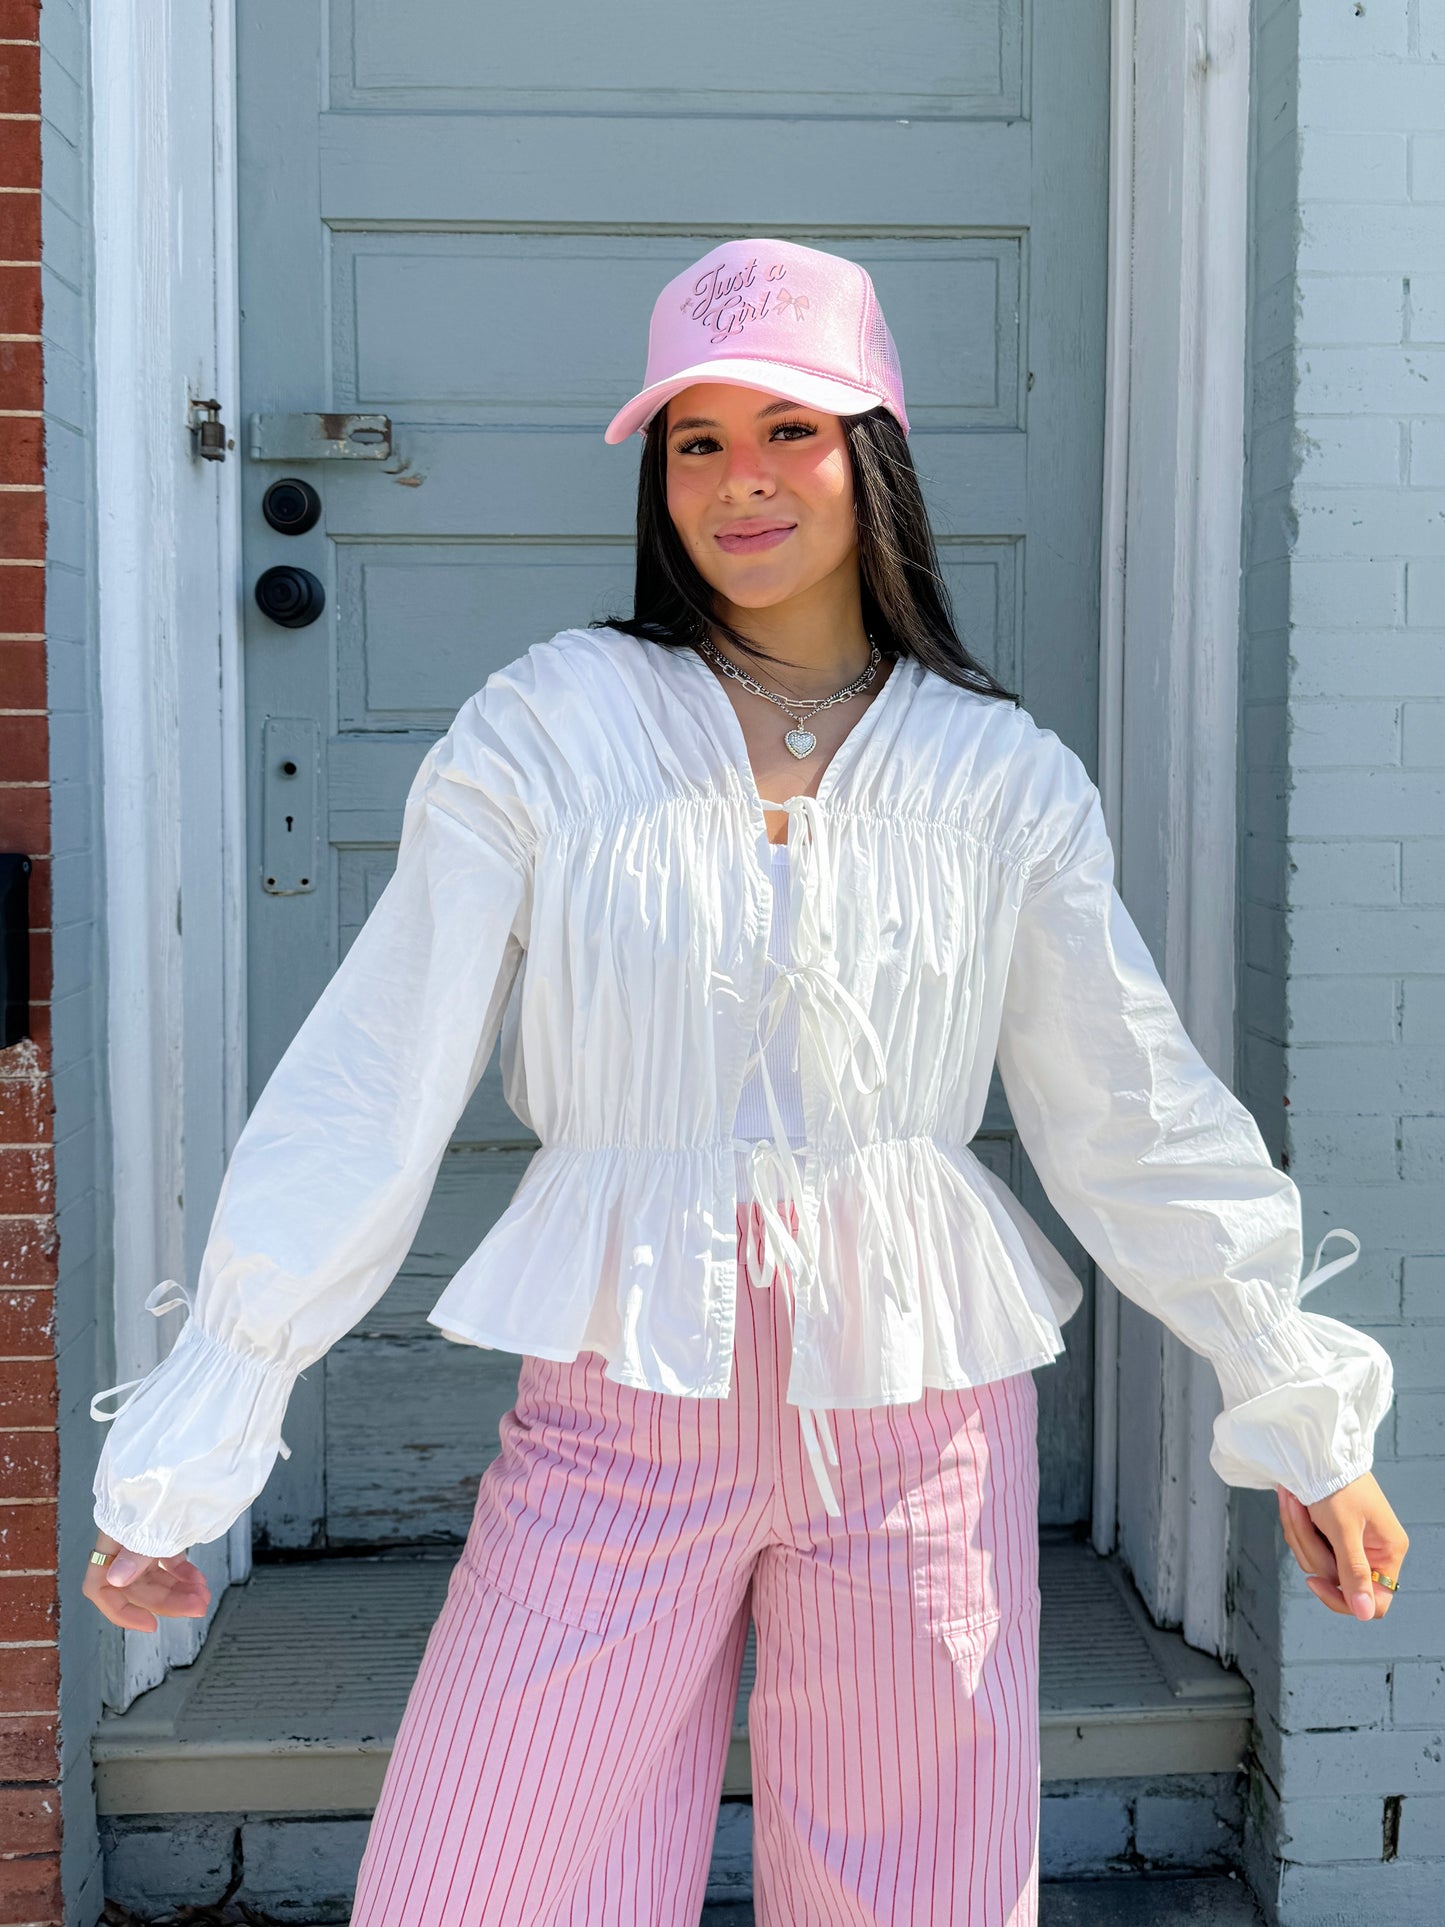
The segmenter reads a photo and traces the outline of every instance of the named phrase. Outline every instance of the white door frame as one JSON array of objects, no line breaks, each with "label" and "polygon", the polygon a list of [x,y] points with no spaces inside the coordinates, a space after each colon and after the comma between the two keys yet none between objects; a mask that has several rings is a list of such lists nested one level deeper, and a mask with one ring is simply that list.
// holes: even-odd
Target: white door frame
[{"label": "white door frame", "polygon": [[[185,1314],[149,1315],[142,1299],[161,1278],[194,1281],[226,1159],[245,1118],[245,816],[240,624],[237,245],[232,0],[210,0],[194,14],[140,0],[109,0],[91,8],[93,237],[95,286],[96,608],[105,847],[106,1054],[114,1210],[112,1310],[117,1382],[146,1373],[170,1350]],[[162,1619],[157,1634],[127,1634],[108,1671],[106,1700],[119,1707],[197,1652],[209,1622]],[[249,1573],[249,1533],[244,1519],[223,1542],[197,1553],[217,1605],[227,1583]],[[191,402],[215,397],[236,446],[219,462],[201,459],[193,447]]]},{"label": "white door frame", "polygon": [[[189,401],[214,393],[239,444],[234,0],[208,0],[205,32],[139,0],[93,9],[94,147],[99,640],[107,848],[108,1054],[114,1180],[117,1378],[148,1370],[174,1340],[140,1309],[145,1291],[163,1275],[194,1279],[224,1165],[246,1114],[244,709],[242,693],[239,446],[220,464],[196,459],[187,426]],[[1247,159],[1248,0],[1113,0],[1112,164],[1099,780],[1129,902],[1200,1051],[1228,1079],[1233,1067],[1235,782]],[[1095,1538],[1102,1551],[1121,1545],[1157,1611],[1212,1650],[1222,1649],[1226,1494],[1205,1458],[1217,1392],[1211,1371],[1101,1282],[1097,1318]],[[196,1626],[171,1621],[164,1640],[128,1641],[127,1696],[195,1648]],[[229,1535],[223,1581],[249,1569],[247,1517]],[[1120,1359],[1129,1367],[1129,1399],[1118,1400]]]},{"label": "white door frame", "polygon": [[[1235,1076],[1238,633],[1240,614],[1249,174],[1250,0],[1113,0],[1110,278],[1101,634],[1100,787],[1119,862],[1119,884],[1191,1036],[1208,1064],[1231,1086]],[[1207,1461],[1220,1394],[1212,1368],[1101,1280],[1096,1303],[1097,1372],[1094,1543],[1103,1551],[1118,1544],[1156,1615],[1201,1648],[1227,1655],[1228,1492]]]}]

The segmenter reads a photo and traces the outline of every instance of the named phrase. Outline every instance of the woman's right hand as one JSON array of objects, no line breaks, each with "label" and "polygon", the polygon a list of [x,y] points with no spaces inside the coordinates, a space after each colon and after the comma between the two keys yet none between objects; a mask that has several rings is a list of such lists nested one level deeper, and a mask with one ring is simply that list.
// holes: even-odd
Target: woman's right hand
[{"label": "woman's right hand", "polygon": [[135,1554],[104,1532],[98,1532],[95,1550],[117,1553],[117,1557],[103,1566],[88,1561],[82,1591],[112,1623],[131,1630],[157,1631],[158,1616],[202,1617],[210,1604],[210,1589],[203,1573],[182,1554],[158,1558]]}]

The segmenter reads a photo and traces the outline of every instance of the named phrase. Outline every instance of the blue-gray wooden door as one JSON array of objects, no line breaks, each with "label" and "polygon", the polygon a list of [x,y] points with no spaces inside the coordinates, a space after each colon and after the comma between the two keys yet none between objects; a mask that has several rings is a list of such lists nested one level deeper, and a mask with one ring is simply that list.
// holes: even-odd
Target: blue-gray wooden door
[{"label": "blue-gray wooden door", "polygon": [[[405,790],[423,751],[491,670],[554,630],[629,606],[636,447],[607,448],[600,429],[640,380],[655,289],[721,237],[773,233],[853,255],[872,273],[901,351],[919,465],[968,644],[1094,767],[1103,377],[1108,8],[1105,0],[896,0],[880,36],[876,0],[738,1],[725,10],[538,0],[521,11],[445,0],[244,0],[239,10],[243,414],[374,410],[392,418],[395,448],[387,462],[245,460],[246,671],[250,814],[249,1003],[251,1092],[257,1093],[389,876]],[[278,1464],[254,1512],[259,1546],[373,1545],[458,1539],[516,1383],[517,1357],[449,1344],[423,1322],[440,1288],[506,1203],[533,1143],[501,1099],[495,1059],[457,1131],[410,1257],[382,1302],[295,1389],[286,1428],[294,1456]],[[1087,1516],[1091,1443],[1091,1297],[1069,1325],[1067,1358],[1039,1372],[1044,1518]],[[317,750],[315,874],[298,894],[266,888],[264,753],[279,742],[305,754],[310,726]],[[300,563],[325,584],[326,614],[307,628],[284,629],[258,613],[249,590],[262,569]],[[996,1082],[979,1150],[1011,1180],[1088,1280],[1089,1266],[1040,1195],[1015,1142]],[[323,497],[321,522],[298,538],[274,533],[260,513],[265,486],[287,473],[309,478]]]}]

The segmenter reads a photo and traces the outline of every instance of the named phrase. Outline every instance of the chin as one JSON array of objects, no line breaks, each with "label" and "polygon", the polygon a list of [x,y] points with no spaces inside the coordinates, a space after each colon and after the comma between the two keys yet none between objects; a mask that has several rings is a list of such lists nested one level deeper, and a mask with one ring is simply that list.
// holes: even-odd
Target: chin
[{"label": "chin", "polygon": [[717,583],[711,585],[737,607],[760,610],[771,608],[796,596],[812,585],[807,580],[759,581],[757,572],[750,571],[742,580]]}]

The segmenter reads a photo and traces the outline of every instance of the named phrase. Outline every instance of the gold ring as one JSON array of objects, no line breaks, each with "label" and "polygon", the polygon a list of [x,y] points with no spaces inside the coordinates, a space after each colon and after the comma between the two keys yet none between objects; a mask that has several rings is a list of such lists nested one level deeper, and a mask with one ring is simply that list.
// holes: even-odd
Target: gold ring
[{"label": "gold ring", "polygon": [[1376,1582],[1384,1586],[1392,1593],[1398,1591],[1398,1580],[1376,1570],[1372,1569],[1370,1576]]},{"label": "gold ring", "polygon": [[111,1562],[117,1555],[115,1552],[104,1552],[95,1549],[91,1554],[89,1563],[100,1566],[104,1566]]}]

